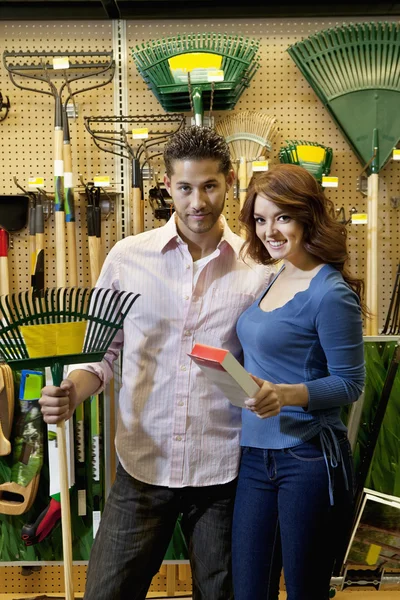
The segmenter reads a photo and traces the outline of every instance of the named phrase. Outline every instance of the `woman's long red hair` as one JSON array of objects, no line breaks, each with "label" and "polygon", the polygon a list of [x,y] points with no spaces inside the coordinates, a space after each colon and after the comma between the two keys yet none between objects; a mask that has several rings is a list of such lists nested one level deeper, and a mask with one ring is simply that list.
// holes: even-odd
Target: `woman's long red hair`
[{"label": "woman's long red hair", "polygon": [[263,264],[273,264],[279,261],[272,258],[264,245],[256,234],[256,225],[254,217],[254,206],[257,195],[265,197],[287,213],[291,217],[303,225],[304,229],[304,248],[312,255],[324,262],[332,265],[342,274],[343,278],[359,297],[364,315],[369,313],[363,301],[364,284],[362,280],[351,275],[346,265],[348,260],[347,241],[347,231],[344,225],[338,222],[335,218],[334,205],[325,195],[320,185],[308,171],[299,166],[286,164],[272,166],[268,171],[254,175],[250,183],[246,199],[240,214],[239,219],[246,233],[246,241],[242,250],[242,256],[248,255],[257,262]]}]

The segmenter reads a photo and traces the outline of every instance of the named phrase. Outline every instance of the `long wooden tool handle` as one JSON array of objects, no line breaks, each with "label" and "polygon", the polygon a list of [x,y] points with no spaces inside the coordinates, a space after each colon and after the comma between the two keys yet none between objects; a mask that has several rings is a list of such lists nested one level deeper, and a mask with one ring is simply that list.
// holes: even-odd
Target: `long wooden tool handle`
[{"label": "long wooden tool handle", "polygon": [[72,164],[72,158],[70,141],[69,136],[68,118],[65,110],[64,112],[63,156],[64,164],[64,182],[65,204],[65,212],[67,239],[68,269],[68,278],[70,287],[76,287],[78,284],[77,259],[76,240],[75,206],[74,199]]},{"label": "long wooden tool handle", "polygon": [[142,192],[141,173],[139,160],[135,157],[132,161],[132,187],[133,209],[133,234],[135,235],[144,231],[144,202],[142,196]]},{"label": "long wooden tool handle", "polygon": [[368,221],[367,244],[367,270],[366,303],[371,313],[371,317],[367,322],[367,335],[375,336],[378,335],[378,244],[378,209],[379,187],[379,174],[373,173],[368,178]]},{"label": "long wooden tool handle", "polygon": [[70,509],[70,503],[68,481],[67,453],[66,446],[65,420],[57,423],[57,439],[59,466],[60,482],[61,518],[63,553],[65,590],[66,600],[73,600],[74,596],[73,585],[72,556],[71,518]]},{"label": "long wooden tool handle", "polygon": [[63,132],[62,127],[56,127],[54,134],[54,177],[55,199],[55,226],[56,258],[56,283],[57,287],[66,287],[66,245],[65,228],[64,195],[63,173],[64,169],[63,162]]},{"label": "long wooden tool handle", "polygon": [[8,253],[8,232],[4,229],[0,228],[0,295],[7,295],[10,293],[9,276]]},{"label": "long wooden tool handle", "polygon": [[31,286],[33,283],[33,277],[35,272],[36,256],[36,251],[35,228],[35,207],[31,206],[29,210],[29,244],[30,270]]},{"label": "long wooden tool handle", "polygon": [[246,198],[247,192],[247,162],[246,157],[240,157],[238,172],[239,194],[240,210],[242,209]]}]

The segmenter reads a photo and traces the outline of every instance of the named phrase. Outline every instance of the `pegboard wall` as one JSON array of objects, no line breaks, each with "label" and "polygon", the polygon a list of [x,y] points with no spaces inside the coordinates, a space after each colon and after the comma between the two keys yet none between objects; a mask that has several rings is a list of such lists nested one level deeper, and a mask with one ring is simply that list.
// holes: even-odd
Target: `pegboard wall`
[{"label": "pegboard wall", "polygon": [[[366,198],[355,189],[361,166],[329,115],[286,51],[289,45],[320,30],[350,21],[333,19],[262,19],[245,21],[233,20],[194,20],[134,21],[122,22],[124,26],[120,44],[125,45],[127,81],[117,75],[111,85],[77,96],[78,118],[70,120],[74,175],[74,185],[78,185],[78,173],[88,181],[98,174],[110,176],[111,181],[117,181],[120,164],[112,156],[98,149],[84,127],[83,120],[84,115],[113,115],[121,108],[116,105],[115,87],[120,88],[120,97],[125,96],[129,114],[163,114],[163,109],[136,70],[129,48],[150,40],[184,33],[215,32],[255,37],[261,41],[259,53],[261,65],[250,85],[239,100],[235,110],[261,110],[277,117],[280,131],[269,157],[271,163],[278,162],[279,149],[286,139],[301,139],[318,142],[332,147],[334,155],[331,174],[339,177],[339,188],[326,191],[337,208],[343,207],[347,218],[353,206],[360,212],[366,212]],[[28,177],[44,176],[47,190],[52,191],[52,151],[53,99],[17,89],[10,81],[6,71],[3,67],[0,71],[0,91],[11,100],[11,109],[8,118],[0,124],[1,148],[0,194],[18,193],[12,181],[15,175],[23,186],[27,185]],[[85,22],[0,22],[1,47],[8,50],[111,50],[116,42],[115,23],[103,21]],[[400,244],[399,240],[400,208],[391,207],[391,199],[400,196],[400,163],[391,161],[380,173],[379,231],[380,301],[380,327],[384,323],[397,265],[400,261]],[[26,231],[14,236],[11,257],[12,290],[25,289],[28,285],[28,246]],[[352,269],[360,277],[364,277],[366,258],[366,225],[349,225],[349,245]],[[81,284],[88,284],[88,253],[85,222],[81,217],[84,197],[77,196],[78,245],[80,253],[79,275]],[[47,245],[46,258],[48,284],[54,284],[54,225],[52,216],[46,226]],[[117,239],[116,217],[123,211],[123,204],[117,201],[116,214],[103,223],[106,253]],[[228,203],[226,213],[231,226],[235,229],[239,203],[231,198]],[[155,220],[148,204],[145,213],[145,229],[161,226],[164,222]],[[220,112],[213,115],[216,121],[227,113]],[[371,21],[368,16],[351,21]]]}]

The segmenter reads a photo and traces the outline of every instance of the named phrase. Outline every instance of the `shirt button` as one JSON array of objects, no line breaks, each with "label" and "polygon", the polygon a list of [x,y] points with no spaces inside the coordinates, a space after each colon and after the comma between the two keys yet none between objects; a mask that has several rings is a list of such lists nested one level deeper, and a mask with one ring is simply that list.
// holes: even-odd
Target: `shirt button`
[{"label": "shirt button", "polygon": [[177,441],[181,441],[182,439],[182,437],[180,436],[176,436],[175,439]]},{"label": "shirt button", "polygon": [[178,404],[178,406],[183,406],[184,404],[184,402],[183,401],[179,401]]},{"label": "shirt button", "polygon": [[187,295],[185,295],[184,298],[185,300],[189,300],[189,296]]},{"label": "shirt button", "polygon": [[187,271],[188,270],[191,268],[190,264],[187,264],[186,267]]},{"label": "shirt button", "polygon": [[180,368],[181,369],[179,370],[186,371],[186,366],[185,365],[181,365]]},{"label": "shirt button", "polygon": [[189,336],[191,335],[191,331],[189,330],[185,330],[184,334],[186,335],[184,336]]}]

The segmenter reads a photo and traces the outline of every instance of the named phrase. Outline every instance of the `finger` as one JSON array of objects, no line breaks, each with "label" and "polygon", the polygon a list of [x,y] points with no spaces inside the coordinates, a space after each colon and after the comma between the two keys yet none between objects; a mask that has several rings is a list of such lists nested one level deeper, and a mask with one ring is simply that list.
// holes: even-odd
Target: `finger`
[{"label": "finger", "polygon": [[69,408],[69,404],[70,400],[68,396],[59,396],[55,397],[51,396],[42,396],[39,400],[39,404],[43,407],[49,407],[47,408],[58,407],[64,407]]},{"label": "finger", "polygon": [[66,391],[60,388],[61,387],[51,386],[46,386],[41,390],[42,396],[49,396],[55,397],[64,396],[66,395]]},{"label": "finger", "polygon": [[73,388],[74,384],[71,380],[67,379],[66,379],[62,381],[60,385],[60,388],[65,391],[69,391]]},{"label": "finger", "polygon": [[259,413],[255,413],[257,416],[258,417],[262,419],[269,418],[275,416],[276,416],[280,413],[280,409],[275,409],[277,410],[271,410],[263,412],[263,411]]},{"label": "finger", "polygon": [[252,374],[250,374],[253,380],[261,387],[263,384],[265,380],[262,379]]}]

